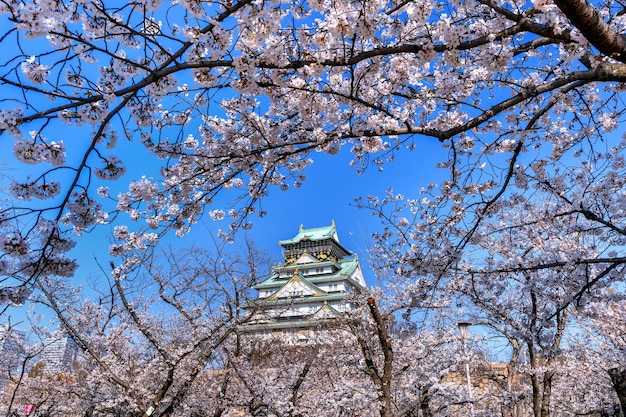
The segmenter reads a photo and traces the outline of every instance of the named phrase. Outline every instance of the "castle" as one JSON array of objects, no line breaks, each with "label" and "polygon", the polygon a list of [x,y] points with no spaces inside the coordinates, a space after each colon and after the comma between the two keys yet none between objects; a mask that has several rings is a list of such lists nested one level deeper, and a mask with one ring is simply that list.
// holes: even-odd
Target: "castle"
[{"label": "castle", "polygon": [[251,312],[251,319],[240,328],[246,332],[261,334],[281,333],[287,335],[292,334],[296,341],[306,341],[335,320],[354,308],[351,298],[367,289],[358,257],[343,246],[339,240],[334,222],[329,226],[305,229],[301,226],[297,234],[291,239],[278,241],[283,250],[284,263],[274,266],[270,277],[254,286],[258,293],[258,297],[243,306]]}]

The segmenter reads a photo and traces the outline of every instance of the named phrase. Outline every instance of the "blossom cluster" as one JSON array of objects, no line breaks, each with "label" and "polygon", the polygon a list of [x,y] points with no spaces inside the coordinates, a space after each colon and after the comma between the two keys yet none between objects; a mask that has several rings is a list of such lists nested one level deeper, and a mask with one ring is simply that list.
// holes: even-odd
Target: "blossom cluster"
[{"label": "blossom cluster", "polygon": [[25,303],[25,302],[32,292],[32,290],[24,286],[19,286],[17,287],[6,287],[0,288],[0,304],[2,305],[6,304],[13,305],[21,305]]}]

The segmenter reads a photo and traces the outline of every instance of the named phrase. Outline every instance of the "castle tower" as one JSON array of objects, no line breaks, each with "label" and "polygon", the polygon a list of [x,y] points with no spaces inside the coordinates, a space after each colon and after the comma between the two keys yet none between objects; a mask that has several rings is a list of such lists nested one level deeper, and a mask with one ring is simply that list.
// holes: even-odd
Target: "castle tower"
[{"label": "castle tower", "polygon": [[283,250],[284,262],[272,268],[272,275],[264,281],[254,286],[258,292],[258,298],[247,303],[245,307],[252,312],[251,320],[240,328],[244,331],[264,334],[271,333],[293,334],[298,341],[308,340],[313,332],[324,327],[353,308],[350,296],[367,290],[358,258],[340,243],[334,222],[329,226],[306,229],[300,228],[299,232],[291,239],[278,241]]}]

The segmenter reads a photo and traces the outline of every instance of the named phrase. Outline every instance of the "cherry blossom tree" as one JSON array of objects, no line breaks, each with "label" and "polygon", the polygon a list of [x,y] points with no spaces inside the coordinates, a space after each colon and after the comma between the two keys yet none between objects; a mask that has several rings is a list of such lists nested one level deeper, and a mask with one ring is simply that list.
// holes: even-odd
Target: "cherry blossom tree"
[{"label": "cherry blossom tree", "polygon": [[[402,330],[393,327],[394,315],[380,310],[374,298],[357,299],[361,306],[343,319],[320,324],[330,332],[323,340],[310,344],[293,344],[281,334],[268,338],[246,332],[244,324],[248,316],[238,308],[263,258],[253,251],[246,256],[230,258],[222,251],[219,257],[198,248],[187,251],[160,251],[157,257],[135,252],[144,260],[122,276],[114,274],[109,286],[99,286],[100,295],[90,298],[57,280],[52,281],[41,301],[56,310],[57,317],[82,352],[71,368],[52,372],[33,354],[24,357],[19,377],[8,375],[13,382],[7,414],[18,413],[22,404],[33,404],[38,414],[52,416],[80,415],[93,416],[225,416],[229,415],[316,416],[323,412],[341,416],[410,416],[420,412],[433,416],[463,401],[463,389],[445,379],[459,364],[459,346],[451,332]],[[27,349],[40,353],[42,346],[34,345]]]},{"label": "cherry blossom tree", "polygon": [[[621,122],[620,82],[624,80],[622,27],[623,16],[620,5],[568,0],[556,2],[514,3],[482,0],[462,3],[386,2],[278,2],[247,0],[221,3],[177,2],[171,6],[159,2],[134,2],[121,7],[103,2],[3,1],[0,10],[6,29],[0,40],[10,52],[3,61],[0,82],[7,93],[1,105],[0,130],[13,139],[15,158],[33,166],[28,177],[17,178],[11,185],[13,198],[2,211],[3,241],[4,300],[19,304],[39,278],[72,275],[77,263],[66,255],[76,237],[122,213],[137,223],[133,245],[145,245],[170,228],[184,235],[221,191],[230,190],[243,197],[234,208],[232,228],[248,227],[251,213],[264,214],[259,202],[271,185],[283,189],[301,184],[314,151],[333,153],[346,145],[353,151],[356,170],[391,159],[396,151],[419,148],[421,140],[436,139],[449,149],[450,182],[443,185],[442,192],[456,200],[450,221],[478,223],[510,185],[515,170],[528,152],[541,152],[542,161],[558,161],[582,145],[590,161],[595,158],[596,147]],[[140,143],[161,167],[161,178],[131,178],[126,192],[116,195],[101,182],[118,180],[128,169],[118,137]],[[222,219],[228,210],[217,207],[209,214]],[[75,132],[70,147],[65,132]]]},{"label": "cherry blossom tree", "polygon": [[[586,345],[588,349],[598,349],[610,356],[624,347],[622,342],[608,344],[614,338],[608,328],[601,332],[587,320],[598,315],[596,311],[624,301],[624,259],[621,252],[623,238],[621,200],[624,194],[623,182],[613,170],[620,170],[622,157],[617,148],[611,148],[586,165],[547,164],[539,154],[526,171],[520,163],[513,168],[511,179],[515,184],[474,221],[469,229],[445,216],[437,217],[444,210],[462,210],[451,197],[426,195],[421,199],[408,199],[390,191],[384,200],[369,199],[362,203],[383,219],[388,228],[378,236],[377,259],[381,260],[380,269],[395,276],[396,308],[427,309],[446,307],[463,311],[472,321],[489,329],[502,340],[510,353],[511,371],[528,375],[532,392],[534,416],[551,416],[559,402],[552,398],[567,398],[580,409],[567,411],[579,413],[613,409],[615,400],[606,371],[620,360],[589,361],[596,353],[581,354],[567,351],[567,338],[581,330],[594,328],[599,342]],[[598,373],[578,387],[562,383],[574,369]],[[593,393],[585,392],[592,385]],[[588,400],[573,402],[573,398]]]},{"label": "cherry blossom tree", "polygon": [[369,314],[358,316],[352,323],[352,330],[359,348],[364,370],[369,378],[377,396],[377,401],[372,403],[378,405],[380,417],[400,417],[416,415],[429,416],[437,415],[448,407],[465,401],[461,392],[462,386],[446,381],[446,377],[463,361],[459,354],[459,346],[452,342],[457,339],[450,334],[450,329],[436,327],[413,329],[394,328],[395,317],[392,310],[384,313],[374,297],[368,297],[362,308]]},{"label": "cherry blossom tree", "polygon": [[375,398],[374,390],[358,363],[360,357],[351,338],[345,339],[345,332],[335,329],[333,341],[321,344],[299,344],[289,343],[278,334],[273,338],[264,338],[244,333],[233,343],[225,346],[224,355],[225,359],[223,367],[229,386],[224,390],[225,408],[239,410],[249,416],[265,415],[284,416],[312,416],[327,412],[337,416],[360,415],[376,415]]},{"label": "cherry blossom tree", "polygon": [[611,379],[611,383],[618,397],[622,413],[626,411],[626,392],[625,387],[626,371],[623,365],[626,346],[626,335],[624,328],[626,313],[623,302],[611,300],[589,304],[586,309],[585,321],[580,327],[586,330],[578,336],[576,341],[583,351],[585,346],[595,346],[595,354],[586,351],[586,361],[595,365],[601,369],[600,373]]},{"label": "cherry blossom tree", "polygon": [[[13,392],[23,402],[13,401],[13,409],[28,401],[51,416],[63,416],[69,413],[85,415],[163,416],[188,415],[185,411],[198,405],[187,399],[198,395],[197,384],[206,389],[207,372],[214,366],[218,349],[246,317],[239,306],[265,259],[263,255],[249,247],[244,256],[221,251],[218,245],[214,253],[204,249],[145,251],[135,251],[132,256],[141,258],[133,270],[125,270],[124,275],[116,267],[110,278],[94,288],[95,294],[90,296],[61,280],[50,280],[34,297],[54,311],[60,327],[81,349],[80,359],[71,369],[63,370],[61,374],[48,372],[45,367],[32,378],[20,378]],[[209,391],[213,393],[214,385],[208,384]]]},{"label": "cherry blossom tree", "polygon": [[382,311],[373,297],[355,299],[360,306],[342,319],[318,324],[319,336],[306,342],[296,342],[285,334],[276,333],[272,335],[244,332],[224,344],[223,361],[219,368],[223,392],[220,396],[224,409],[239,410],[243,415],[304,416],[314,416],[324,413],[340,416],[398,417],[447,415],[454,407],[467,402],[465,388],[453,382],[448,378],[463,361],[459,354],[458,338],[447,331],[438,330],[404,331],[394,327],[394,315]]}]

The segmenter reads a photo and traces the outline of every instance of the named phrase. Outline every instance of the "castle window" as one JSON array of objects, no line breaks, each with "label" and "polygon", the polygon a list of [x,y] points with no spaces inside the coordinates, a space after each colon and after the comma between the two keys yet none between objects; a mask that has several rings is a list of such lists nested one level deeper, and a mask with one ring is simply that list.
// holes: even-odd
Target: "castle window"
[{"label": "castle window", "polygon": [[304,291],[301,289],[294,289],[290,291],[288,296],[293,297],[303,296],[304,295]]}]

